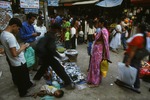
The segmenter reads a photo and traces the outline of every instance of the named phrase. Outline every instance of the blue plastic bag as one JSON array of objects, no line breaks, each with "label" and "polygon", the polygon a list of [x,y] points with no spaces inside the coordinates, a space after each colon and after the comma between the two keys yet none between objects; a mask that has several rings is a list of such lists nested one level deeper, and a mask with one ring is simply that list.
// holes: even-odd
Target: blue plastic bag
[{"label": "blue plastic bag", "polygon": [[24,55],[26,60],[27,66],[28,68],[34,65],[35,61],[35,52],[33,48],[32,47],[28,47],[25,51]]}]

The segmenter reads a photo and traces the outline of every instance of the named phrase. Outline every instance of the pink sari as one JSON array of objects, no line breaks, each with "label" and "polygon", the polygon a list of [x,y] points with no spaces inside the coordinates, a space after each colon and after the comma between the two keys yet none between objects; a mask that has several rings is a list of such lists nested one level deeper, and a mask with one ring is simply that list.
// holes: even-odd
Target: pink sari
[{"label": "pink sari", "polygon": [[[100,62],[102,61],[103,57],[103,55],[105,55],[105,58],[108,59],[109,59],[109,44],[108,40],[109,34],[107,29],[106,28],[102,28],[102,30],[96,35],[94,44],[93,45],[92,55],[91,58],[89,71],[87,77],[87,83],[89,84],[98,85],[100,84],[102,79],[100,71]],[[105,44],[100,44],[96,43],[97,41],[102,35],[104,43]],[[105,54],[103,54],[103,51],[104,47],[106,51]]]}]

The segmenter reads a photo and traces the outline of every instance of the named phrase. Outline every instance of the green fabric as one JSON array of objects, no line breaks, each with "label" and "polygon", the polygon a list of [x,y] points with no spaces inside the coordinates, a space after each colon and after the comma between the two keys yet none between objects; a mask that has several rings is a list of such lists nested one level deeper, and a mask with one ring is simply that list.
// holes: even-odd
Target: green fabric
[{"label": "green fabric", "polygon": [[71,26],[71,24],[68,20],[67,22],[62,24],[62,28],[66,28]]},{"label": "green fabric", "polygon": [[28,47],[25,51],[24,55],[26,60],[27,66],[28,68],[34,65],[35,61],[35,52],[33,48],[32,47]]},{"label": "green fabric", "polygon": [[67,32],[65,34],[65,41],[71,40],[70,39],[70,34],[71,33]]}]

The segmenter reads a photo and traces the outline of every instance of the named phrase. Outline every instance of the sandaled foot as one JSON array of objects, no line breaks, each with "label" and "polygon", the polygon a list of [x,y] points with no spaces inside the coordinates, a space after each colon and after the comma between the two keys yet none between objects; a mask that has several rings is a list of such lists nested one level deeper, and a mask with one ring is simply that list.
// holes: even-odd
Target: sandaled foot
[{"label": "sandaled foot", "polygon": [[95,85],[91,84],[87,86],[90,88],[98,87],[100,85]]}]

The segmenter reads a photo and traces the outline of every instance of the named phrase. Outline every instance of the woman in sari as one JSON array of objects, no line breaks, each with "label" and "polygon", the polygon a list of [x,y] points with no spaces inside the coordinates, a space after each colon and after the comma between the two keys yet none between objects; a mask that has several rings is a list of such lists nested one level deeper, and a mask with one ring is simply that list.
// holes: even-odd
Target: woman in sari
[{"label": "woman in sari", "polygon": [[105,27],[106,25],[106,21],[102,18],[100,18],[99,23],[99,25],[101,29],[101,31],[96,35],[95,40],[93,44],[93,47],[91,53],[91,58],[89,71],[87,77],[87,82],[90,88],[91,87],[98,87],[100,84],[102,80],[102,77],[100,69],[100,64],[103,59],[105,59],[109,60],[109,39],[108,41],[109,35],[108,31]]}]

